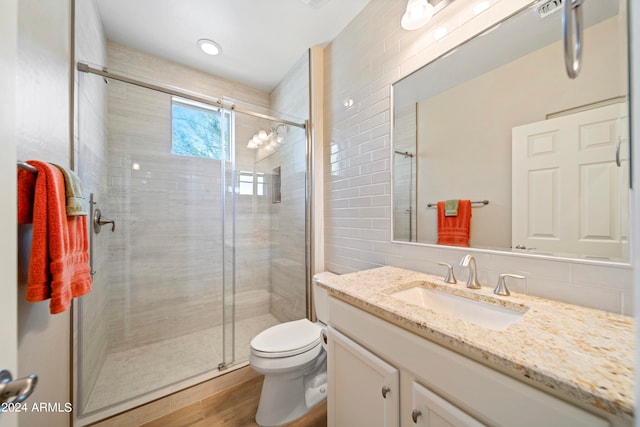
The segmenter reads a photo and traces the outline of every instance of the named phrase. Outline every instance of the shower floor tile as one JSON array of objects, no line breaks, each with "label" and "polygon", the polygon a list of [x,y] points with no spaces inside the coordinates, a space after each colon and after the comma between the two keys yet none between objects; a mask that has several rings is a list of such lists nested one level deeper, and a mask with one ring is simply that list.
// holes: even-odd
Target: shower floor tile
[{"label": "shower floor tile", "polygon": [[[85,413],[94,411],[180,381],[193,376],[216,369],[222,360],[222,327],[218,326],[161,342],[146,345],[130,350],[108,354],[84,409]],[[240,362],[248,360],[250,340],[261,331],[280,322],[270,313],[236,322],[235,359]]]}]

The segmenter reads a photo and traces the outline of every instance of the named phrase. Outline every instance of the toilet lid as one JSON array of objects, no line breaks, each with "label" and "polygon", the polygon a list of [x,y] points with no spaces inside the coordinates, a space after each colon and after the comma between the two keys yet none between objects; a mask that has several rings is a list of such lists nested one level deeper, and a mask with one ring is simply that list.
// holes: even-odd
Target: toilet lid
[{"label": "toilet lid", "polygon": [[296,320],[277,325],[269,328],[259,334],[252,339],[250,345],[253,350],[263,357],[285,357],[300,354],[311,349],[320,344],[322,327],[311,322],[307,319]]}]

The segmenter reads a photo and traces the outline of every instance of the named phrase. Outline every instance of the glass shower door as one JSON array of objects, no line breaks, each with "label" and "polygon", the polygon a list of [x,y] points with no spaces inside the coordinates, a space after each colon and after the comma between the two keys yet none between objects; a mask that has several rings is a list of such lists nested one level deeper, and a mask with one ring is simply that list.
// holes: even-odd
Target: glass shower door
[{"label": "glass shower door", "polygon": [[[162,93],[113,81],[106,85],[100,77],[82,74],[80,78],[78,172],[103,215],[115,221],[115,231],[105,228],[98,234],[92,233],[94,281],[93,291],[79,301],[78,344],[78,388],[82,413],[90,413],[137,398],[184,380],[215,370],[231,356],[225,355],[224,282],[229,266],[226,262],[227,228],[225,224],[225,163],[232,161],[229,135],[220,129],[226,122],[222,111],[180,100]],[[198,144],[213,144],[206,132],[220,132],[226,145],[222,150],[206,150]],[[194,141],[191,153],[180,146],[180,132],[186,133]],[[179,124],[195,118],[211,121],[201,127]]]},{"label": "glass shower door", "polygon": [[[232,173],[228,172],[227,198],[231,200],[226,208],[229,215],[233,215],[233,244],[233,278],[225,279],[226,293],[233,303],[224,305],[228,317],[226,323],[233,332],[225,343],[225,351],[232,354],[232,363],[242,363],[249,359],[251,338],[271,326],[284,322],[304,318],[306,313],[306,134],[303,128],[235,111],[234,116],[235,161]],[[264,140],[258,148],[247,142],[262,133]]]},{"label": "glass shower door", "polygon": [[[244,366],[249,359],[251,338],[272,325],[306,317],[306,172],[307,139],[302,123],[278,120],[265,114],[223,109],[117,81],[118,72],[112,69],[108,86],[102,77],[81,73],[79,79],[78,136],[78,173],[104,216],[116,221],[114,233],[105,228],[98,234],[92,234],[92,267],[95,272],[93,292],[78,301],[76,331],[76,400],[82,420],[88,422],[145,403],[198,382],[211,379],[228,368]],[[268,137],[259,149],[246,142],[261,131]]]}]

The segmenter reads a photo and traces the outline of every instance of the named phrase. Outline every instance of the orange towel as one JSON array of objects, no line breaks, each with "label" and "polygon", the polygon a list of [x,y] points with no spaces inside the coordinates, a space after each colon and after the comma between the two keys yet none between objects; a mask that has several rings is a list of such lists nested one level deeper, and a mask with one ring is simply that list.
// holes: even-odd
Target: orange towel
[{"label": "orange towel", "polygon": [[33,205],[36,177],[36,173],[31,172],[23,169],[18,169],[17,180],[18,184],[17,189],[17,220],[18,224],[30,224],[33,220]]},{"label": "orange towel", "polygon": [[50,298],[50,313],[55,314],[63,312],[70,306],[71,299],[88,293],[91,289],[92,283],[88,261],[88,236],[85,216],[67,216],[65,202],[65,183],[62,173],[57,167],[41,161],[28,161],[39,170],[36,179],[33,209],[33,229],[26,300],[30,302],[42,301]]},{"label": "orange towel", "polygon": [[463,246],[468,247],[470,236],[470,222],[472,214],[471,204],[470,200],[460,200],[458,207],[458,216],[445,216],[445,202],[440,200],[437,204],[438,216],[438,244],[444,245]]}]

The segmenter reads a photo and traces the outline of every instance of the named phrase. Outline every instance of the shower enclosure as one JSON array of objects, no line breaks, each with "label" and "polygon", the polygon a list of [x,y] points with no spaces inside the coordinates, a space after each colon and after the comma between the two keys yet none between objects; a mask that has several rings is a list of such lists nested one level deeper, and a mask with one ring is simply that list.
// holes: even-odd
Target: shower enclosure
[{"label": "shower enclosure", "polygon": [[417,233],[416,226],[415,198],[413,189],[415,180],[414,165],[415,161],[414,154],[406,151],[395,150],[393,154],[394,180],[394,200],[398,201],[394,207],[394,239],[404,241],[416,241],[415,237]]},{"label": "shower enclosure", "polygon": [[93,291],[77,303],[75,372],[76,402],[81,417],[127,409],[244,364],[248,361],[250,339],[268,326],[306,316],[306,164],[307,138],[302,121],[276,119],[269,115],[230,107],[229,103],[210,101],[189,93],[169,90],[167,94],[151,85],[143,87],[88,73],[79,73],[77,170],[93,200],[92,208],[116,224],[91,233],[92,247]]},{"label": "shower enclosure", "polygon": [[417,231],[417,215],[416,195],[418,190],[416,184],[417,160],[415,156],[416,150],[416,129],[417,105],[409,105],[402,109],[396,108],[394,116],[394,150],[392,154],[393,192],[393,198],[398,202],[393,205],[393,235],[395,240],[402,241],[416,241]]}]

